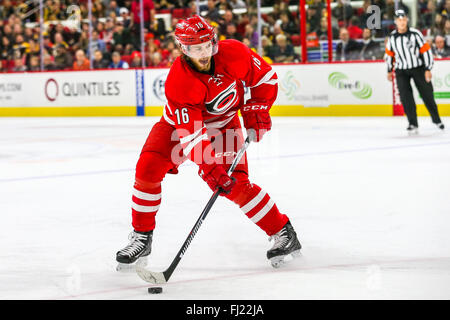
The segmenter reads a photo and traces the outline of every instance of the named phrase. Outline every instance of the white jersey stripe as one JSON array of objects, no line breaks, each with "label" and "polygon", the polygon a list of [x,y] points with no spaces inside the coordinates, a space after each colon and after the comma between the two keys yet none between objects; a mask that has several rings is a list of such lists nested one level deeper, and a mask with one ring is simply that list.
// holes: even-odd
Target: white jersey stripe
[{"label": "white jersey stripe", "polygon": [[252,88],[259,86],[263,84],[269,84],[273,85],[277,83],[277,79],[270,79],[275,75],[275,71],[272,69],[269,71],[268,71],[256,85],[249,87]]},{"label": "white jersey stripe", "polygon": [[[166,112],[167,107],[168,108],[167,104],[166,106],[163,110],[163,116],[166,121],[170,124],[174,126],[175,124],[175,122],[169,118]],[[170,112],[170,109],[169,110]]]},{"label": "white jersey stripe", "polygon": [[193,140],[199,135],[204,127],[203,127],[199,129],[192,134],[189,135],[182,138],[180,138],[180,143],[183,144],[184,144]]},{"label": "white jersey stripe", "polygon": [[183,152],[185,156],[188,156],[191,151],[197,144],[203,140],[207,140],[208,138],[207,134],[206,133],[196,138],[189,144],[184,148],[183,147]]}]

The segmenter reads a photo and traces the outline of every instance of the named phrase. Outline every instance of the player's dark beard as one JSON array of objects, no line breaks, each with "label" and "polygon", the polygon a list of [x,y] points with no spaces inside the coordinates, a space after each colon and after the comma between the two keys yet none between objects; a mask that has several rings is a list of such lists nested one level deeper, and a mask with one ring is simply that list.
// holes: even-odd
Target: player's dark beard
[{"label": "player's dark beard", "polygon": [[212,55],[210,61],[210,66],[209,70],[199,70],[196,66],[192,61],[188,55],[183,54],[182,58],[188,63],[188,65],[196,71],[200,73],[202,73],[210,75],[214,75],[215,67],[214,57]]}]

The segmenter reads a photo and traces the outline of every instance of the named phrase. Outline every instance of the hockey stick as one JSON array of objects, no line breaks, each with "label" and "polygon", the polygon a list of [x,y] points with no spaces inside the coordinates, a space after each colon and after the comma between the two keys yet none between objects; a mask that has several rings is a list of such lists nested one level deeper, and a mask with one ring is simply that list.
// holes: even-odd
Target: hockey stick
[{"label": "hockey stick", "polygon": [[[188,236],[174,259],[168,268],[162,272],[155,272],[145,269],[145,264],[139,260],[136,264],[136,271],[140,278],[147,282],[155,284],[162,284],[167,282],[176,268],[196,234],[206,217],[215,202],[222,191],[220,188],[214,192]],[[252,137],[247,137],[243,145],[237,154],[227,173],[231,175],[244,154],[250,143]]]}]

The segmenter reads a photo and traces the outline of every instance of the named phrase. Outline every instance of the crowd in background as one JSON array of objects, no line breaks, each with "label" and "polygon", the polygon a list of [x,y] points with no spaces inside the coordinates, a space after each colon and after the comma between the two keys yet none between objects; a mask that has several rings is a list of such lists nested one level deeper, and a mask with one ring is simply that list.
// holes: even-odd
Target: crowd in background
[{"label": "crowd in background", "polygon": [[[44,70],[90,70],[92,57],[92,67],[96,69],[141,67],[143,58],[147,67],[169,67],[181,53],[173,38],[173,30],[178,21],[197,12],[196,1],[176,0],[143,0],[144,57],[141,50],[140,7],[139,0],[92,0],[92,10],[89,16],[88,0],[45,0],[43,13],[44,27],[42,49],[40,43],[39,11],[35,0],[3,0],[0,6],[0,72],[40,71],[42,50]],[[363,0],[361,6],[352,6],[348,0],[334,0],[331,18],[331,35],[337,43],[333,59],[338,61],[382,59],[384,54],[384,38],[395,28],[393,17],[395,0]],[[300,25],[298,7],[299,1],[281,0],[261,0],[262,7],[271,9],[263,11],[261,23],[261,34],[262,56],[270,63],[291,63],[300,61]],[[258,49],[259,39],[256,0],[200,0],[200,12],[216,29],[219,39],[238,39],[254,50]],[[418,15],[417,28],[421,30],[432,48],[434,56],[440,58],[450,57],[450,0],[418,0]],[[306,16],[307,44],[308,50],[317,49],[328,37],[328,17],[325,0],[307,0]],[[377,5],[381,10],[381,25],[379,29],[367,29],[367,22],[371,14],[366,11],[370,5]],[[400,0],[398,6],[410,13],[410,8]],[[170,14],[169,23],[158,14]],[[91,35],[91,45],[89,48],[89,35]]]}]

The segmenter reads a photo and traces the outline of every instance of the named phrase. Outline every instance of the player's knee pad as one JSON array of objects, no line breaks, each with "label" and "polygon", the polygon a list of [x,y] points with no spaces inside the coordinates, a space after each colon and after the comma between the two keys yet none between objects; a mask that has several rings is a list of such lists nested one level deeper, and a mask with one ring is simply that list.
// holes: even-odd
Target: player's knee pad
[{"label": "player's knee pad", "polygon": [[142,152],[136,166],[135,183],[140,187],[142,187],[138,189],[143,189],[154,188],[160,186],[161,182],[164,178],[165,174],[173,167],[173,164],[161,155],[155,152]]}]

